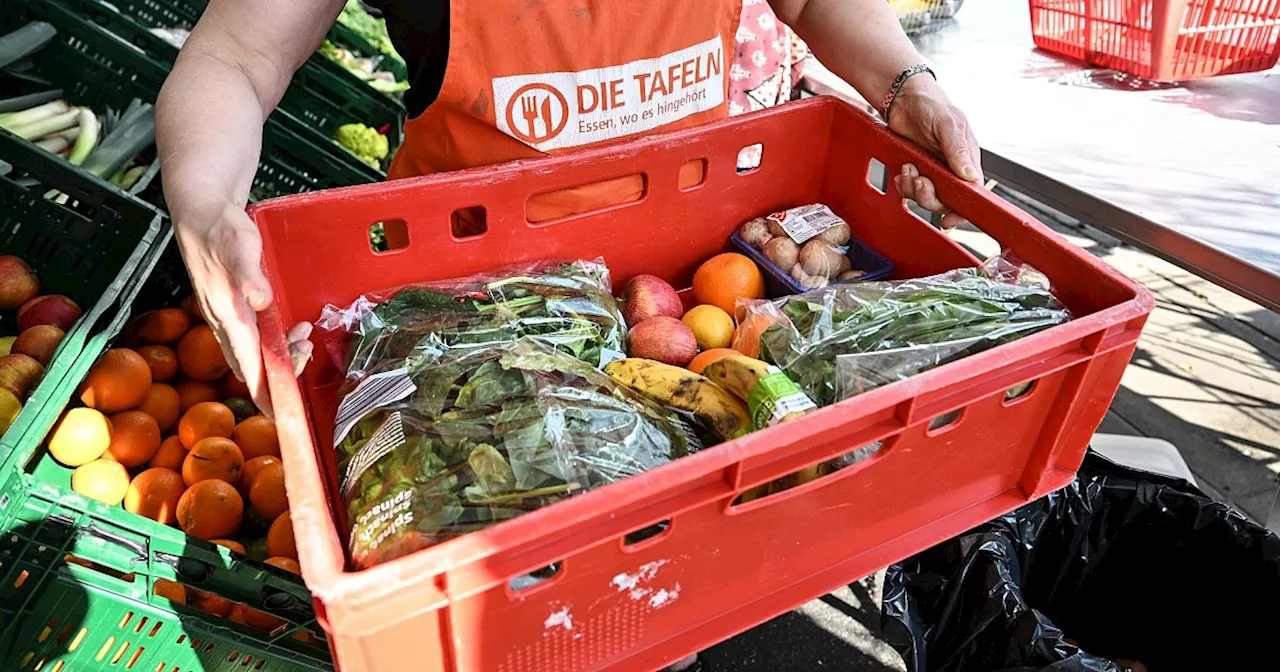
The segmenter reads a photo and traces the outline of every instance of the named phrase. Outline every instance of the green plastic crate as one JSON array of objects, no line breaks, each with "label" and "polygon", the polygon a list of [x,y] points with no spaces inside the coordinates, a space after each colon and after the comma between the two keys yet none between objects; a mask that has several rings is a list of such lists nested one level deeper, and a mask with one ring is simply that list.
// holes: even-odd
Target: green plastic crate
[{"label": "green plastic crate", "polygon": [[[346,152],[330,140],[338,127],[344,123],[358,122],[377,128],[386,127],[389,143],[393,151],[401,144],[405,109],[401,103],[377,91],[322,54],[314,53],[295,74],[279,105],[279,110],[297,117],[306,129],[324,137],[339,152]],[[125,2],[106,4],[97,0],[58,0],[88,20],[99,25],[132,44],[151,61],[167,72],[177,55],[177,48],[149,32],[149,28],[193,25],[207,4],[199,0],[173,3],[162,10],[153,2]],[[343,154],[363,166],[359,160]]]},{"label": "green plastic crate", "polygon": [[[49,365],[41,383],[28,399],[21,414],[0,438],[0,456],[19,443],[33,425],[47,424],[61,402],[55,401],[56,389],[64,377],[84,374],[77,359],[89,335],[110,319],[112,307],[153,246],[169,234],[160,213],[105,182],[73,168],[68,163],[6,132],[0,130],[0,159],[13,166],[8,176],[0,176],[0,233],[4,253],[20,256],[38,272],[43,294],[67,294],[85,313],[64,338]],[[13,310],[0,315],[0,334],[13,335],[17,330]],[[52,188],[69,195],[65,205],[43,197]]]},{"label": "green plastic crate", "polygon": [[[54,461],[42,446],[54,423],[37,426],[0,466],[0,669],[26,671],[116,669],[222,672],[332,670],[329,653],[316,621],[310,595],[298,577],[188,536],[176,529],[81,496],[69,489],[71,470]],[[174,245],[152,248],[134,281],[120,297],[119,310],[106,327],[87,340],[80,359],[87,369],[118,335],[134,312],[173,304],[190,289]],[[215,594],[284,619],[288,624],[270,633],[242,626],[156,595],[156,581],[164,579]],[[67,376],[58,387],[59,414],[84,376]]]},{"label": "green plastic crate", "polygon": [[403,81],[407,79],[407,65],[399,59],[388,58],[362,35],[348,27],[340,22],[335,22],[328,35],[328,39],[335,44],[364,57],[375,57],[384,56],[384,60],[379,64],[379,68],[393,74],[397,81]]}]

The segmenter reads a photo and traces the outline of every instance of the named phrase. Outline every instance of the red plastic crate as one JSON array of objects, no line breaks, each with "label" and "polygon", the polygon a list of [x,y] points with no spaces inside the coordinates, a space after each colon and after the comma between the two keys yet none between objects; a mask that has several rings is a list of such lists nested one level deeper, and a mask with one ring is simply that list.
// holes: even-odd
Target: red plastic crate
[{"label": "red plastic crate", "polygon": [[[264,262],[278,301],[260,317],[265,359],[285,458],[293,519],[304,572],[341,670],[419,669],[516,672],[653,669],[727,637],[1069,483],[1109,405],[1154,301],[1143,288],[990,193],[952,178],[945,168],[855,109],[833,99],[817,98],[703,127],[552,158],[271,200],[251,209],[265,240]],[[314,360],[299,383],[290,372],[284,326],[316,318],[326,302],[345,306],[362,293],[424,280],[461,276],[528,259],[605,256],[616,284],[648,271],[686,288],[698,263],[727,248],[729,235],[749,217],[809,202],[823,201],[850,222],[854,234],[895,261],[898,277],[922,276],[978,263],[968,252],[906,209],[900,196],[872,188],[867,173],[874,160],[895,171],[910,160],[935,179],[941,198],[1052,279],[1076,320],[563,502],[367,570],[348,572],[331,437],[338,372],[325,357]],[[531,195],[639,173],[648,187],[642,199],[534,226],[525,217]],[[734,498],[748,489],[873,442],[884,442],[875,457],[803,486],[735,507]],[[373,221],[406,221],[410,240],[403,250],[374,255],[366,231]],[[451,233],[450,213],[478,205],[487,210],[487,232],[460,240]],[[763,142],[763,165],[743,175],[734,170],[740,147]],[[687,192],[677,185],[681,166],[692,161],[706,161],[705,182]],[[509,581],[550,565],[560,567],[554,577],[521,592]],[[667,520],[666,530],[629,546],[624,536]],[[1031,391],[1009,402],[1005,391],[1032,382]],[[957,411],[958,419],[932,430],[931,421]]]},{"label": "red plastic crate", "polygon": [[1032,31],[1036,46],[1092,65],[1110,68],[1148,80],[1174,81],[1265,70],[1275,67],[1280,56],[1280,0],[1030,0]]}]

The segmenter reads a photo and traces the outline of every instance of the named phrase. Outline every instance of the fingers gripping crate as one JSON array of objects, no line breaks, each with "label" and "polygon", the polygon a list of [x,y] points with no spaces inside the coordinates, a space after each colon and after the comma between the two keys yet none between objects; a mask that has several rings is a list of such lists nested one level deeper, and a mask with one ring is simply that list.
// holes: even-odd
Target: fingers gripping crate
[{"label": "fingers gripping crate", "polygon": [[[264,263],[278,301],[259,318],[268,378],[280,428],[300,554],[338,665],[345,670],[398,670],[408,649],[422,669],[506,671],[655,669],[1069,483],[1119,383],[1153,301],[1141,287],[982,188],[957,181],[943,166],[852,107],[828,98],[817,98],[710,125],[563,156],[263,202],[250,210],[265,240]],[[896,171],[913,162],[936,182],[940,198],[1052,280],[1075,320],[522,516],[366,570],[348,571],[331,439],[335,384],[342,376],[325,357],[314,360],[300,381],[292,375],[285,326],[316,319],[326,302],[345,306],[366,291],[470,274],[528,260],[604,256],[617,286],[639,273],[654,273],[683,288],[703,259],[726,250],[731,233],[752,216],[821,201],[849,222],[853,234],[894,261],[898,278],[923,276],[978,263],[967,251],[907,210],[899,194],[868,183],[874,164]],[[647,186],[639,199],[533,225],[525,215],[532,195],[638,174]],[[736,505],[743,492],[862,447],[872,457],[799,487]],[[379,255],[368,248],[369,224],[392,220],[406,222],[408,247]],[[486,230],[476,236],[454,236],[450,213],[480,205],[487,214]],[[757,142],[764,146],[762,166],[741,174],[735,170],[738,151]],[[694,188],[680,188],[681,167],[702,163],[704,181]]]},{"label": "fingers gripping crate", "polygon": [[[66,402],[56,400],[56,390],[63,377],[83,374],[76,360],[90,335],[111,319],[118,298],[151,249],[169,234],[160,213],[102,180],[83,173],[62,160],[5,131],[0,131],[0,160],[12,166],[9,173],[0,177],[0,238],[3,242],[3,253],[20,256],[37,271],[43,294],[64,294],[80,305],[83,315],[62,339],[41,381],[14,422],[0,438],[0,458],[18,444],[30,427],[48,420],[50,408]],[[0,317],[0,333],[16,334],[17,325]],[[45,196],[52,189],[68,196],[65,202]]]},{"label": "fingers gripping crate", "polygon": [[[0,468],[0,669],[22,671],[115,669],[218,672],[323,671],[333,669],[324,643],[315,636],[314,610],[308,592],[297,576],[183,534],[180,530],[79,495],[70,488],[70,471],[51,458],[44,447],[45,440],[90,366],[111,343],[135,311],[173,305],[190,290],[181,259],[172,245],[157,245],[140,264],[140,272],[119,299],[119,309],[104,327],[89,338],[78,360],[80,374],[63,378],[43,422],[31,428],[25,441],[5,453]],[[241,603],[280,623],[269,632],[224,619],[233,603]],[[176,588],[190,597],[202,590],[205,608],[223,612],[220,617],[170,598]]]},{"label": "fingers gripping crate", "polygon": [[1036,46],[1095,66],[1114,69],[1143,79],[1174,81],[1265,70],[1274,67],[1280,59],[1280,3],[1243,0],[1030,0],[1032,31]]}]

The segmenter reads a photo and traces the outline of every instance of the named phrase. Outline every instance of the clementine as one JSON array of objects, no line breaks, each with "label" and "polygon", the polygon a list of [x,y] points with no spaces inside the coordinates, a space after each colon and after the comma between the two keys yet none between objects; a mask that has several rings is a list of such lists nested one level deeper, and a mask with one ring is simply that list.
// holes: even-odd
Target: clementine
[{"label": "clementine", "polygon": [[187,600],[187,594],[186,587],[182,584],[167,579],[159,578],[154,581],[153,592],[157,595],[164,597],[168,600],[185,604]]},{"label": "clementine", "polygon": [[124,506],[127,511],[150,518],[167,525],[177,522],[176,513],[179,500],[186,489],[185,485],[180,474],[173,470],[165,468],[151,468],[139,474],[132,479],[124,500]]},{"label": "clementine", "polygon": [[174,386],[179,395],[181,402],[181,411],[184,413],[197,403],[218,401],[220,397],[215,387],[208,382],[185,379],[177,382]]},{"label": "clementine", "polygon": [[261,468],[249,488],[249,498],[252,508],[267,520],[274,520],[289,509],[285,486],[285,478],[282,464],[272,464]]},{"label": "clementine", "polygon": [[706,367],[712,363],[726,356],[731,355],[739,354],[737,351],[730,348],[715,348],[703,352],[696,356],[689,364],[687,368],[694,373],[701,374]]},{"label": "clementine", "polygon": [[181,401],[179,393],[172,387],[163,383],[152,383],[137,409],[153,416],[162,433],[168,431],[177,421],[181,412]]},{"label": "clementine", "polygon": [[235,427],[233,438],[241,448],[247,458],[269,455],[279,457],[281,453],[275,424],[263,415],[255,415],[243,421]]},{"label": "clementine", "polygon": [[230,537],[236,533],[242,521],[244,508],[240,494],[227,482],[215,479],[209,479],[197,483],[187,489],[180,498],[176,509],[178,526],[187,534],[205,540]]},{"label": "clementine", "polygon": [[240,482],[244,462],[242,453],[236,444],[228,439],[217,437],[210,437],[201,440],[194,445],[184,460],[181,474],[189,487],[206,480],[220,480],[229,484]]},{"label": "clementine", "polygon": [[237,378],[234,373],[229,373],[220,380],[220,389],[224,398],[240,397],[245,398],[251,398],[251,392],[245,383]]},{"label": "clementine", "polygon": [[760,312],[756,312],[749,315],[745,318],[734,333],[733,348],[747,357],[760,358],[761,352],[761,339],[766,330],[778,320],[776,316]]},{"label": "clementine", "polygon": [[107,452],[111,458],[128,468],[141,466],[154,457],[161,443],[161,431],[155,419],[146,412],[135,410],[115,414],[110,418],[113,429],[111,441]]},{"label": "clementine", "polygon": [[301,571],[300,567],[297,561],[291,558],[285,557],[272,557],[265,560],[265,564],[271,565],[292,573],[300,575]]},{"label": "clementine", "polygon": [[187,591],[189,595],[189,603],[192,607],[223,618],[228,618],[233,609],[234,603],[216,594],[191,588]]},{"label": "clementine", "polygon": [[227,617],[230,621],[269,632],[286,625],[286,621],[261,611],[236,603]]},{"label": "clementine", "polygon": [[148,463],[148,468],[165,468],[180,472],[188,451],[183,446],[178,436],[171,436],[163,440],[157,452]]},{"label": "clementine", "polygon": [[759,299],[764,297],[765,289],[764,279],[760,270],[750,258],[737,253],[723,253],[709,259],[700,266],[695,273],[692,286],[694,299],[697,303],[715,306],[723,310],[731,316],[735,315],[737,300],[742,299]]},{"label": "clementine", "polygon": [[193,294],[184,299],[180,304],[180,308],[187,314],[194,324],[204,323],[206,320],[200,307],[199,303],[195,298]]},{"label": "clementine", "polygon": [[177,354],[171,349],[163,345],[146,345],[135,350],[147,363],[151,371],[153,381],[162,381],[171,379],[177,373],[178,367]]},{"label": "clementine", "polygon": [[235,428],[234,415],[229,408],[219,402],[201,402],[194,405],[184,413],[178,424],[178,434],[184,446],[190,449],[200,440],[211,437],[231,438]]},{"label": "clementine", "polygon": [[245,547],[238,541],[223,539],[214,539],[210,542],[215,545],[224,547],[242,555],[246,555]]},{"label": "clementine", "polygon": [[281,465],[279,457],[267,455],[262,455],[257,457],[251,458],[246,461],[242,471],[241,488],[243,492],[248,493],[252,486],[254,481],[259,473],[268,466],[273,465]]},{"label": "clementine", "polygon": [[691,309],[683,316],[682,321],[694,335],[700,349],[705,350],[729,347],[734,329],[734,321],[730,314],[715,306],[707,305],[699,305]]},{"label": "clementine", "polygon": [[179,340],[187,331],[191,324],[191,319],[183,310],[176,308],[149,311],[140,316],[136,332],[137,337],[143,342],[150,344],[168,344]]},{"label": "clementine", "polygon": [[293,527],[291,522],[290,513],[287,511],[273,521],[269,529],[267,539],[267,552],[270,557],[286,557],[297,560],[298,554]]},{"label": "clementine", "polygon": [[124,348],[115,348],[104,353],[89,371],[79,390],[79,398],[86,406],[108,413],[116,413],[134,408],[141,402],[152,383],[150,366],[136,351]]},{"label": "clementine", "polygon": [[206,325],[199,325],[186,332],[178,343],[177,352],[180,368],[185,375],[196,380],[213,381],[227,374],[231,370],[211,328]]}]

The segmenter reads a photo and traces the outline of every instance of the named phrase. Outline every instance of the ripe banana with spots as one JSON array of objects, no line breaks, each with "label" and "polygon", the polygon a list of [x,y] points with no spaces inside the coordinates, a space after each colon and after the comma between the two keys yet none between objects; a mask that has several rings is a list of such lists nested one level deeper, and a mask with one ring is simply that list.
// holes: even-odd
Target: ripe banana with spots
[{"label": "ripe banana with spots", "polygon": [[730,440],[751,431],[752,423],[745,402],[702,376],[682,368],[647,359],[629,358],[609,363],[604,371],[616,381],[655,399],[668,406],[693,413],[723,439]]},{"label": "ripe banana with spots", "polygon": [[756,429],[801,417],[817,406],[780,370],[760,360],[740,355],[729,355],[715,361],[705,368],[703,374],[713,382],[728,390],[748,404]]}]

